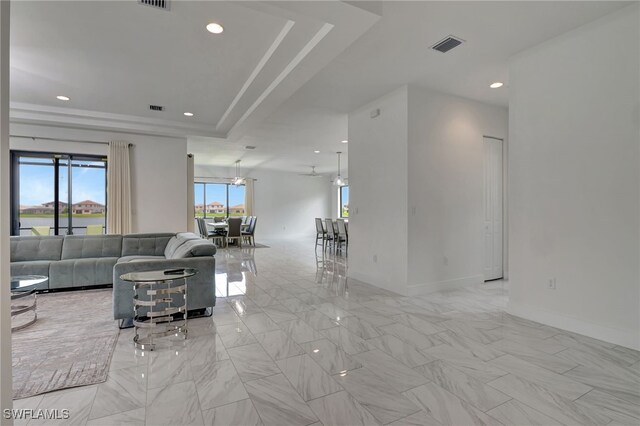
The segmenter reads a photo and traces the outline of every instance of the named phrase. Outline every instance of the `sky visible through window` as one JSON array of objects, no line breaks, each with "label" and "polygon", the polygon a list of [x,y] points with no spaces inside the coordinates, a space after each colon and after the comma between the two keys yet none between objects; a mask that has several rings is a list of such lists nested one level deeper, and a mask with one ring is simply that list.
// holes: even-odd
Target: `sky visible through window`
[{"label": "sky visible through window", "polygon": [[[54,197],[54,166],[37,166],[22,164],[20,168],[20,204],[34,206],[53,201]],[[78,167],[73,167],[73,181],[72,204],[86,200],[91,200],[101,204],[105,204],[105,169],[98,169]],[[67,189],[68,177],[68,170],[64,167],[60,167],[60,200],[66,203],[68,195]]]},{"label": "sky visible through window", "polygon": [[348,217],[349,215],[349,186],[344,186],[340,188],[341,198],[341,217]]},{"label": "sky visible through window", "polygon": [[[216,201],[226,207],[226,184],[206,184],[206,203],[209,204]],[[244,187],[238,187],[231,185],[229,187],[229,205],[232,206],[244,204]],[[205,194],[202,189],[202,184],[196,184],[195,189],[195,204],[203,204]]]}]

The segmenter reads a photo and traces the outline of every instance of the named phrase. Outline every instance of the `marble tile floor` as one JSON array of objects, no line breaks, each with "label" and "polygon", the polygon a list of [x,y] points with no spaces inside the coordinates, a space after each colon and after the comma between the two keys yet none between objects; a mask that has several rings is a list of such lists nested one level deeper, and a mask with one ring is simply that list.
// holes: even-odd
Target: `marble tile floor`
[{"label": "marble tile floor", "polygon": [[[133,349],[132,330],[122,330],[113,357],[108,380],[102,384],[60,391],[15,401],[14,408],[70,409],[71,418],[61,423],[95,425],[350,425],[640,425],[640,352],[510,316],[504,312],[509,284],[499,281],[473,287],[408,298],[346,278],[347,258],[315,255],[312,244],[269,241],[270,248],[225,249],[218,252],[216,282],[219,299],[213,317],[190,320],[188,340],[167,340],[153,353]],[[29,425],[54,424],[50,421],[31,420]]]}]

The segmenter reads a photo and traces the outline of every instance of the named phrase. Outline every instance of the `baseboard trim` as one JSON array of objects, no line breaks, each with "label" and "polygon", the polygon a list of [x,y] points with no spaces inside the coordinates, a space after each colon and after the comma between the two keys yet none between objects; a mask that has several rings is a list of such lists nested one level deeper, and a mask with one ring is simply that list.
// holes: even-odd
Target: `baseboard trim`
[{"label": "baseboard trim", "polygon": [[640,350],[640,333],[637,332],[609,327],[542,309],[529,306],[509,301],[506,310],[509,314],[575,333],[590,337],[614,344],[637,350]]},{"label": "baseboard trim", "polygon": [[408,286],[408,296],[414,296],[427,294],[439,291],[448,290],[482,284],[485,276],[481,275],[472,276],[448,280],[417,284]]},{"label": "baseboard trim", "polygon": [[379,288],[390,291],[402,296],[408,296],[400,290],[404,290],[403,289],[394,284],[379,280],[374,277],[354,271],[348,271],[347,275],[348,277]]}]

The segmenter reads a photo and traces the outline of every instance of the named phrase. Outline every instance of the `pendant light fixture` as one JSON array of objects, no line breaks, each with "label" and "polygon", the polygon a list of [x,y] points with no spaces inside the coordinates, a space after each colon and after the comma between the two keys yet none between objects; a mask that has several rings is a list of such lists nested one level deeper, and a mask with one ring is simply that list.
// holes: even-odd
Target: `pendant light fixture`
[{"label": "pendant light fixture", "polygon": [[338,160],[338,171],[337,176],[333,183],[334,183],[335,186],[345,186],[346,184],[345,180],[341,177],[340,164],[340,157],[342,153],[343,152],[337,152]]},{"label": "pendant light fixture", "polygon": [[232,182],[233,185],[237,186],[242,185],[245,183],[245,179],[239,175],[239,164],[241,160],[236,160],[235,165],[235,176]]}]

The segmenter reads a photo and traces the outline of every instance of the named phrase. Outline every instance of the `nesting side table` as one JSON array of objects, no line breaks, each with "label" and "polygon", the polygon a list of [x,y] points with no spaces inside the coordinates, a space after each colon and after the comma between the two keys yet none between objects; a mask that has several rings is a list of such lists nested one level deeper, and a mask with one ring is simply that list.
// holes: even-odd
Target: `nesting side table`
[{"label": "nesting side table", "polygon": [[[47,281],[49,277],[37,275],[27,275],[23,276],[11,276],[11,318],[20,324],[12,327],[11,332],[20,330],[34,324],[37,320],[37,308],[36,285]],[[18,316],[23,322],[17,321]],[[23,316],[29,319],[23,321]],[[17,301],[16,304],[12,302]]]},{"label": "nesting side table", "polygon": [[122,275],[120,279],[133,283],[134,295],[133,299],[134,311],[134,341],[136,348],[146,350],[154,350],[155,346],[154,339],[161,337],[173,335],[182,335],[183,338],[187,339],[187,278],[198,273],[197,269],[191,268],[176,270],[163,270],[127,273]]}]

